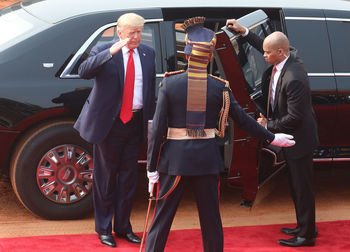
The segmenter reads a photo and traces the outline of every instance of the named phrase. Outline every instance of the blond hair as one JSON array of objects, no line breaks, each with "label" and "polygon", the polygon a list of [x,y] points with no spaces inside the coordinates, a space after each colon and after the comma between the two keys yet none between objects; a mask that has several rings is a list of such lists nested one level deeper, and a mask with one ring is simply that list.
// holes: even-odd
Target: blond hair
[{"label": "blond hair", "polygon": [[145,22],[144,18],[141,16],[137,14],[133,13],[126,13],[119,17],[117,21],[117,27],[118,29],[124,26],[141,27],[143,27]]}]

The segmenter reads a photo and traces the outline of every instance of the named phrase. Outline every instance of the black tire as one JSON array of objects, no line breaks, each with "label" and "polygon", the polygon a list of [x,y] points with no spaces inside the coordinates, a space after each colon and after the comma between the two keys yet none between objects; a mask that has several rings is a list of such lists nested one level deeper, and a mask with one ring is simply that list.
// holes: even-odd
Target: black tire
[{"label": "black tire", "polygon": [[73,121],[61,121],[48,123],[28,132],[24,138],[18,144],[11,160],[10,171],[11,182],[17,196],[26,208],[36,215],[46,219],[74,219],[81,218],[92,212],[92,174],[93,170],[92,161],[92,146],[83,140],[73,128]]}]

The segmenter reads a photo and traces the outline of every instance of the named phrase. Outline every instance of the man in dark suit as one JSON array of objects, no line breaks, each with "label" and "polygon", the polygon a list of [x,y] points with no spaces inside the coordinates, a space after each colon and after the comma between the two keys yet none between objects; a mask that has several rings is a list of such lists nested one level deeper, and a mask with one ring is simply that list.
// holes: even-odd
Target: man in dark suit
[{"label": "man in dark suit", "polygon": [[311,96],[308,77],[303,62],[296,54],[294,49],[290,50],[289,39],[281,32],[275,32],[266,37],[264,41],[258,36],[241,25],[236,20],[232,19],[227,21],[226,26],[231,29],[240,34],[253,46],[263,54],[266,61],[271,65],[264,73],[262,79],[262,90],[264,99],[266,103],[266,111],[260,114],[258,122],[272,132],[278,132],[282,131],[294,136],[296,143],[293,147],[283,149],[289,169],[289,181],[296,212],[297,224],[297,228],[282,228],[281,230],[284,234],[295,236],[290,239],[282,239],[278,241],[281,245],[297,247],[300,246],[314,246],[317,234],[317,230],[315,226],[315,202],[313,190],[313,152],[318,144],[318,138],[316,118],[312,107]]},{"label": "man in dark suit", "polygon": [[[216,42],[215,34],[210,30],[203,27],[204,17],[195,17],[185,21],[183,28],[187,31],[185,52],[188,58],[188,70],[170,73],[166,74],[159,89],[158,100],[156,110],[150,130],[148,145],[147,165],[150,191],[159,178],[159,197],[174,189],[170,195],[157,201],[154,219],[147,236],[146,243],[146,251],[152,252],[164,250],[173,219],[184,190],[184,182],[189,180],[195,195],[199,214],[204,251],[218,252],[223,251],[223,233],[219,207],[218,187],[219,173],[223,171],[224,167],[216,140],[215,135],[219,114],[222,107],[226,108],[221,116],[224,120],[219,123],[225,126],[228,114],[244,129],[261,140],[270,143],[285,146],[294,144],[291,136],[283,134],[273,134],[260,125],[241,108],[231,93],[228,82],[213,76],[207,76],[207,65],[211,59]],[[162,145],[163,136],[167,133],[167,141]],[[223,134],[224,128],[216,133]],[[175,179],[181,177],[180,181]]]},{"label": "man in dark suit", "polygon": [[89,142],[94,144],[94,163],[93,196],[95,215],[95,229],[102,243],[112,247],[116,246],[112,233],[112,218],[114,217],[113,230],[116,236],[124,238],[133,243],[140,243],[140,238],[133,233],[130,220],[133,198],[137,183],[137,163],[139,151],[146,138],[147,124],[148,120],[152,118],[155,106],[155,53],[153,49],[140,43],[144,20],[141,16],[133,13],[126,13],[119,18],[117,24],[117,32],[120,40],[95,46],[91,49],[90,56],[79,66],[79,75],[83,78],[88,79],[95,78],[95,83],[74,127],[78,130],[82,138]]}]

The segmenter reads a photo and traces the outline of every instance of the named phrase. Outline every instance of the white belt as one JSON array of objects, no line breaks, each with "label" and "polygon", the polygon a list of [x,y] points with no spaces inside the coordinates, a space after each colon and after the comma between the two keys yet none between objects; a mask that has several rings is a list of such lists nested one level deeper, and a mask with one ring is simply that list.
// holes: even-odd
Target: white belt
[{"label": "white belt", "polygon": [[188,136],[187,133],[187,129],[185,128],[172,128],[170,127],[168,128],[167,139],[180,140],[202,139],[208,139],[215,138],[215,129],[211,128],[204,129],[206,136],[200,137],[196,137]]}]

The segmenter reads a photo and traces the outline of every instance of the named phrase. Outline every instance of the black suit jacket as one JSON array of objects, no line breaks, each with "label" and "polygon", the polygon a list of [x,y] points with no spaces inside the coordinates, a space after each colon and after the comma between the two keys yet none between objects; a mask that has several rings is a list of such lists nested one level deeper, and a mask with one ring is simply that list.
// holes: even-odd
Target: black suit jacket
[{"label": "black suit jacket", "polygon": [[[217,174],[222,171],[224,167],[222,161],[220,152],[215,138],[211,139],[181,140],[167,140],[163,145],[159,157],[159,151],[168,127],[179,128],[186,128],[187,82],[187,72],[165,77],[159,90],[158,100],[156,110],[150,130],[148,142],[147,164],[149,172],[157,170],[157,163],[159,172],[166,173],[170,175],[198,175]],[[223,100],[223,91],[228,89],[223,82],[208,76],[207,83],[207,94],[206,117],[205,128],[213,128],[217,127],[219,112],[222,106]],[[238,125],[252,135],[266,142],[270,142],[274,139],[274,135],[259,124],[241,108],[230,91],[230,109],[229,114]]]},{"label": "black suit jacket", "polygon": [[[88,58],[79,66],[79,74],[81,78],[88,79],[95,78],[95,82],[92,90],[84,105],[79,117],[74,126],[79,132],[82,138],[91,143],[95,144],[104,140],[118,116],[121,107],[124,84],[124,67],[122,50],[111,57],[109,50],[115,41],[93,47]],[[153,49],[146,45],[140,44],[138,48],[142,68],[143,82],[143,107],[144,137],[146,136],[148,120],[152,118],[155,107],[155,53]]]},{"label": "black suit jacket", "polygon": [[[274,133],[281,132],[293,135],[296,143],[293,147],[283,148],[287,158],[299,158],[313,151],[319,145],[318,137],[316,117],[312,107],[311,95],[309,82],[306,70],[302,61],[296,54],[296,50],[292,49],[290,55],[283,68],[279,77],[276,89],[274,109],[269,112],[271,120],[268,121],[267,128]],[[262,77],[262,90],[266,107],[268,98],[270,78],[272,71],[272,65],[264,73]],[[263,48],[262,50],[263,41],[260,37],[253,33],[249,32],[245,39],[263,54]]]}]

